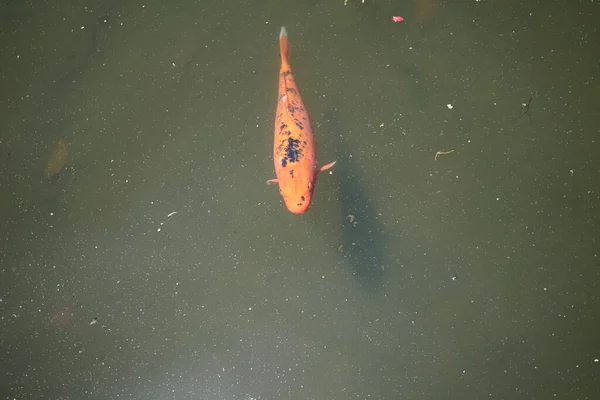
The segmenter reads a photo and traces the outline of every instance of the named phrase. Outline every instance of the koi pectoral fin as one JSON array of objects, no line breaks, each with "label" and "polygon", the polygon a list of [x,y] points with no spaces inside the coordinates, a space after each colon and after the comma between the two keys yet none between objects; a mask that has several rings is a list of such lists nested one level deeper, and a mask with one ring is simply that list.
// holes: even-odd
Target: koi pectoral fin
[{"label": "koi pectoral fin", "polygon": [[267,183],[268,184],[273,184],[278,183],[278,179],[270,179],[272,180],[268,180]]},{"label": "koi pectoral fin", "polygon": [[337,161],[335,161],[320,167],[319,172],[322,172],[329,169],[335,165]]}]

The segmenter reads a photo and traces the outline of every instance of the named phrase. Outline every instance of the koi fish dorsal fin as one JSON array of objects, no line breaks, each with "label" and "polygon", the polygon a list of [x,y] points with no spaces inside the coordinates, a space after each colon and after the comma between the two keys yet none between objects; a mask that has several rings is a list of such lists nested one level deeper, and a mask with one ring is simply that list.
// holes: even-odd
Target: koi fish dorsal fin
[{"label": "koi fish dorsal fin", "polygon": [[287,62],[289,54],[289,50],[288,37],[287,30],[282,25],[279,38],[280,48],[281,60]]}]

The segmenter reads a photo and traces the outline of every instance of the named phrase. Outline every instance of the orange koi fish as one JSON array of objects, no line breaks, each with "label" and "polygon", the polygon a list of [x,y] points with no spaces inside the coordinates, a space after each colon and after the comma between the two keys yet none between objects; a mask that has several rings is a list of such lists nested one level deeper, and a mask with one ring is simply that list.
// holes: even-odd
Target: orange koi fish
[{"label": "orange koi fish", "polygon": [[289,50],[287,30],[282,26],[279,37],[281,60],[281,66],[279,74],[279,91],[274,134],[274,164],[277,178],[267,181],[271,183],[278,183],[280,192],[289,211],[295,214],[302,214],[308,210],[314,191],[318,173],[331,168],[336,162],[332,162],[319,168],[316,159],[316,146],[309,116],[306,110],[297,87],[288,60]]}]

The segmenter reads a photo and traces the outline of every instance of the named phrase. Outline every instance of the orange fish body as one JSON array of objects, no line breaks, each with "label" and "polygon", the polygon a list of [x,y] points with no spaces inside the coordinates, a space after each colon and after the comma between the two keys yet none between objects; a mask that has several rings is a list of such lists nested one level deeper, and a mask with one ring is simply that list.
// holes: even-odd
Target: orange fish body
[{"label": "orange fish body", "polygon": [[302,100],[288,61],[289,49],[287,31],[282,26],[279,40],[280,44],[281,64],[279,75],[279,91],[274,134],[274,163],[277,179],[270,180],[269,183],[278,183],[280,192],[289,211],[295,214],[301,214],[307,211],[313,195],[318,173],[332,167],[336,161],[319,168],[316,159],[316,147],[310,119]]}]

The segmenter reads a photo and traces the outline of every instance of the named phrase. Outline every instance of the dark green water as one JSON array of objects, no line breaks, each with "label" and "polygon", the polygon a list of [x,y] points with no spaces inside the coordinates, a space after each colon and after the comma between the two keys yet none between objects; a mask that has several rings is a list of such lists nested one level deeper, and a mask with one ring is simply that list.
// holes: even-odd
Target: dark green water
[{"label": "dark green water", "polygon": [[[203,2],[3,2],[0,18],[0,223],[0,395],[7,399],[483,399],[595,399],[599,390],[598,314],[600,185],[598,157],[599,5],[593,2],[449,1],[357,1]],[[290,32],[291,66],[314,124],[320,162],[338,161],[331,173],[321,174],[310,211],[299,217],[287,212],[275,187],[264,184],[273,177],[272,146],[278,70],[278,35],[281,24]],[[48,179],[44,172],[59,139],[68,142],[68,157],[60,173]],[[405,22],[393,24],[391,15],[403,15]]]}]

